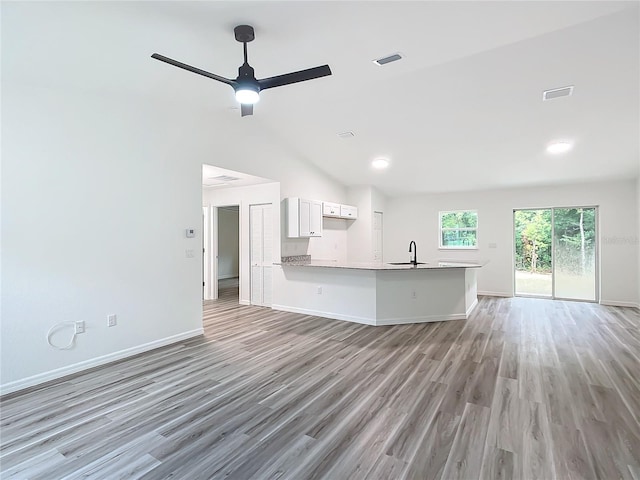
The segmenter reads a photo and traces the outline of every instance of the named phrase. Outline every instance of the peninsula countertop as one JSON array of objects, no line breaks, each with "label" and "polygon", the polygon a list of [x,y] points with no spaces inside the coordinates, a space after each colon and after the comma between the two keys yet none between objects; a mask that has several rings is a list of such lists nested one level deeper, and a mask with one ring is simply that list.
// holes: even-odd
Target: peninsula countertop
[{"label": "peninsula countertop", "polygon": [[285,267],[314,267],[363,270],[427,270],[448,269],[471,268],[479,268],[483,266],[483,263],[447,262],[442,261],[430,263],[408,264],[397,264],[377,262],[346,262],[315,260],[309,261],[281,262],[273,264]]}]

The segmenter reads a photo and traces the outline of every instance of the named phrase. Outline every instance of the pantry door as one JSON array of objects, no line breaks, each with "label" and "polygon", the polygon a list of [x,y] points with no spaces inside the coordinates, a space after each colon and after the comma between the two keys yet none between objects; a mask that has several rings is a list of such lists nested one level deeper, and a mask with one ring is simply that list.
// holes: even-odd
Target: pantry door
[{"label": "pantry door", "polygon": [[267,306],[271,306],[272,300],[272,273],[273,217],[273,208],[272,204],[260,204],[258,205],[250,205],[250,241],[251,289],[250,296],[252,305]]}]

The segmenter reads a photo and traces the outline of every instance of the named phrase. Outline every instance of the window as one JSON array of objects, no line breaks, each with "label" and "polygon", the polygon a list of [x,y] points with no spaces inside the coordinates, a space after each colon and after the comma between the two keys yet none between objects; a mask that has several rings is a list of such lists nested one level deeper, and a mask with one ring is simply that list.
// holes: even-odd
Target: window
[{"label": "window", "polygon": [[471,210],[465,211],[451,211],[439,213],[439,223],[440,237],[439,244],[440,248],[449,249],[477,249],[477,228],[478,220],[477,211]]}]

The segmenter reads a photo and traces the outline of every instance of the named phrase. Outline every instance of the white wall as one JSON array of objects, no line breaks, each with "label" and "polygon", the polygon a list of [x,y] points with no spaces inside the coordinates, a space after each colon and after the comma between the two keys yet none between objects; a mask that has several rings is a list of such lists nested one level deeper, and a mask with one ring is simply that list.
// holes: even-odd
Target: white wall
[{"label": "white wall", "polygon": [[219,208],[218,213],[218,279],[225,279],[239,276],[239,208]]},{"label": "white wall", "polygon": [[323,232],[322,237],[315,237],[308,240],[309,244],[308,254],[310,254],[314,260],[331,260],[341,262],[347,262],[347,229],[349,221],[342,219],[323,217]]},{"label": "white wall", "polygon": [[348,221],[348,259],[352,262],[369,262],[373,261],[373,211],[384,212],[386,199],[375,187],[369,186],[352,186],[348,188],[347,199],[348,204],[358,207],[358,218],[354,221]]},{"label": "white wall", "polygon": [[[148,97],[135,72],[123,71],[113,50],[97,51],[87,45],[99,37],[102,46],[118,39],[121,29],[135,27],[101,15],[101,32],[89,31],[83,21],[68,21],[70,14],[91,17],[110,7],[108,3],[57,2],[43,3],[14,2],[2,4],[2,59],[25,73],[64,51],[61,67],[43,80],[37,75],[10,76],[2,74],[2,269],[0,386],[2,394],[202,332],[202,235],[187,240],[184,229],[192,227],[200,232],[202,213],[201,169],[203,162],[281,181],[283,194],[342,200],[346,191],[338,182],[323,174],[255,118],[242,118],[209,101],[189,102]],[[77,337],[74,349],[61,351],[49,347],[44,339],[48,328],[59,322],[80,320],[86,322],[86,333]],[[154,51],[150,48],[123,52],[138,59],[141,71],[160,67],[148,55]],[[84,68],[87,56],[104,55],[104,69]],[[106,328],[106,316],[118,314],[118,326]],[[69,67],[83,74],[71,81],[64,74]],[[69,48],[58,48],[70,39]]]},{"label": "white wall", "polygon": [[[25,88],[3,83],[2,88],[2,353],[2,383],[7,391],[43,381],[135,351],[200,333],[202,325],[199,281],[201,268],[201,237],[189,239],[184,235],[187,227],[199,228],[201,221],[200,199],[201,167],[198,163],[179,161],[190,154],[174,124],[189,120],[180,111],[169,121],[136,103],[59,90]],[[57,322],[85,320],[87,332],[79,336],[74,349],[60,352],[46,345],[45,332]],[[108,329],[106,324],[108,314],[118,314],[118,326]],[[194,251],[194,258],[186,258],[186,249]]]},{"label": "white wall", "polygon": [[[417,243],[419,260],[431,262],[441,259],[488,261],[478,274],[478,289],[480,293],[510,296],[513,292],[513,209],[571,206],[599,205],[601,301],[605,303],[632,305],[638,301],[638,244],[629,240],[637,237],[638,206],[635,181],[614,182],[534,188],[527,188],[425,195],[388,199],[385,214],[384,247],[385,261],[405,260],[409,242],[414,239]],[[479,214],[478,251],[465,251],[439,250],[438,245],[438,211],[459,209],[477,209]],[[488,249],[489,243],[495,243],[497,248]]]},{"label": "white wall", "polygon": [[638,290],[636,306],[640,309],[640,175],[636,182],[636,192],[637,202],[636,206],[637,212],[636,219],[637,217],[637,232],[635,240],[636,247],[638,250],[638,267],[637,276]]},{"label": "white wall", "polygon": [[352,186],[348,188],[347,203],[358,208],[358,218],[354,221],[349,221],[348,232],[348,259],[352,262],[370,262],[373,258],[372,220],[371,195],[371,187],[367,186]]}]

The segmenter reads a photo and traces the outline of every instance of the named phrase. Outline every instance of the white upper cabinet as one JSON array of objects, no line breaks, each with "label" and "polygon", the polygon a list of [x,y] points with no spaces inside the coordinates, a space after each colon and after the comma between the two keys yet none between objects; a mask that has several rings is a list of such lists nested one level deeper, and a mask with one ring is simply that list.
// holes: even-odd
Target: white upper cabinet
[{"label": "white upper cabinet", "polygon": [[355,219],[357,218],[357,207],[354,206],[342,205],[340,207],[340,215],[342,218]]},{"label": "white upper cabinet", "polygon": [[287,237],[291,238],[322,237],[322,222],[323,206],[321,201],[309,200],[293,197],[285,199],[285,205],[287,221]]},{"label": "white upper cabinet", "polygon": [[323,202],[323,214],[324,216],[328,216],[339,217],[340,215],[341,205],[339,204],[327,202]]},{"label": "white upper cabinet", "polygon": [[328,202],[323,202],[323,209],[322,214],[326,217],[330,217],[350,219],[357,219],[357,207]]}]

